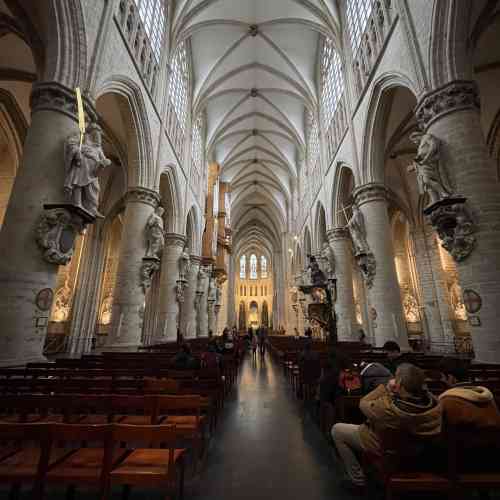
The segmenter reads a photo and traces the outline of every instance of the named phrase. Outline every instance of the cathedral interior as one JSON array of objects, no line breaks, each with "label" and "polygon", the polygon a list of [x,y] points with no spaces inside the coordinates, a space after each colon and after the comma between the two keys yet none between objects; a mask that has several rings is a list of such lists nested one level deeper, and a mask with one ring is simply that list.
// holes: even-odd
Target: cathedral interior
[{"label": "cathedral interior", "polygon": [[[278,394],[291,390],[286,382],[291,342],[309,339],[318,350],[364,344],[379,354],[388,342],[396,342],[403,353],[427,359],[451,357],[494,370],[500,359],[500,1],[491,0],[0,0],[0,385],[9,380],[7,369],[49,369],[58,362],[120,356],[158,355],[188,343],[196,351],[214,339],[265,337],[270,356],[281,351],[285,377],[276,369],[267,373],[268,397],[289,413],[292,403]],[[244,364],[242,375],[226,374],[224,383],[247,384],[245,397],[253,399],[252,384],[265,383]],[[205,498],[247,498],[244,491],[225,493],[216,486]],[[330,489],[311,492],[313,498],[344,497]],[[322,461],[316,454],[301,465],[306,469]],[[218,445],[231,452],[230,440],[223,435]],[[286,495],[307,494],[305,482],[294,492]],[[231,433],[242,430],[229,418]],[[0,484],[3,457],[0,446]]]}]

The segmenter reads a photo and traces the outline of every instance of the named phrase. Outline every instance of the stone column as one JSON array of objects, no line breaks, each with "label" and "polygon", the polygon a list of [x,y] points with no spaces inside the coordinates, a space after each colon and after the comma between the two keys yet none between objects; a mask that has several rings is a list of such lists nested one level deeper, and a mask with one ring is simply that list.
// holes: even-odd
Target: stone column
[{"label": "stone column", "polygon": [[364,217],[364,223],[369,251],[373,254],[376,264],[375,275],[372,284],[368,288],[369,309],[375,336],[376,346],[380,348],[387,340],[394,340],[404,349],[408,348],[408,338],[402,308],[400,289],[397,277],[387,205],[387,190],[382,184],[370,183],[359,187],[354,192],[355,200]]},{"label": "stone column", "polygon": [[[54,288],[59,265],[45,261],[36,242],[36,229],[44,212],[43,204],[66,203],[63,186],[65,178],[64,145],[68,136],[78,132],[75,91],[54,82],[35,84],[31,96],[31,121],[24,144],[22,164],[18,170],[11,194],[0,234],[0,366],[12,366],[44,360],[43,351]],[[92,121],[97,117],[90,103],[84,98],[84,106]]]},{"label": "stone column", "polygon": [[159,324],[154,343],[171,342],[177,341],[177,329],[179,309],[176,290],[179,277],[179,260],[186,242],[186,237],[180,234],[174,233],[167,233],[165,236],[165,244],[162,257],[160,284],[159,309]]},{"label": "stone column", "polygon": [[[483,362],[500,363],[500,337],[498,330],[500,315],[500,193],[495,165],[488,153],[480,121],[479,98],[476,83],[469,81],[455,81],[435,90],[423,98],[417,108],[416,114],[422,128],[440,141],[440,162],[450,178],[454,192],[467,198],[466,205],[473,227],[472,235],[466,227],[467,219],[462,216],[457,220],[458,226],[449,242],[450,251],[457,251],[456,260],[463,293],[474,299],[474,306],[482,303],[471,324],[471,331],[476,360]],[[464,254],[462,244],[467,241],[472,242],[469,255]]]},{"label": "stone column", "polygon": [[184,296],[184,302],[182,305],[182,309],[180,327],[181,332],[183,335],[184,339],[196,338],[197,326],[196,296],[196,292],[198,287],[198,274],[200,269],[201,257],[192,255],[190,257],[190,265],[188,275],[186,276],[187,282],[187,287]]},{"label": "stone column", "polygon": [[209,328],[208,323],[208,282],[209,270],[207,267],[203,266],[200,271],[201,273],[201,278],[199,281],[199,291],[203,293],[199,295],[197,311],[198,316],[197,325],[197,337],[207,337]]},{"label": "stone column", "polygon": [[333,251],[335,258],[335,272],[337,279],[337,299],[335,307],[337,318],[338,341],[349,341],[358,340],[356,324],[355,309],[353,286],[352,257],[351,242],[349,232],[346,228],[334,228],[327,232],[328,241]]},{"label": "stone column", "polygon": [[106,349],[127,350],[135,350],[141,343],[142,330],[145,308],[145,294],[141,282],[141,269],[146,252],[145,228],[149,217],[158,205],[160,200],[158,193],[145,188],[136,187],[129,190],[125,197],[125,207],[123,227],[113,303],[110,330],[106,343]]}]

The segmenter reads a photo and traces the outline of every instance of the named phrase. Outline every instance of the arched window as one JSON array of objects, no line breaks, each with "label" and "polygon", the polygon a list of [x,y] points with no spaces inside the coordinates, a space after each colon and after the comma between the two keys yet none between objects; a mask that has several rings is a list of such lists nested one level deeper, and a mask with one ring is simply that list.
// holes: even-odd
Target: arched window
[{"label": "arched window", "polygon": [[166,21],[165,4],[164,0],[134,0],[138,8],[140,18],[144,27],[145,32],[148,38],[154,55],[157,62],[160,61],[161,52],[164,34],[166,30]]},{"label": "arched window", "polygon": [[319,140],[319,131],[318,122],[314,114],[310,111],[307,112],[307,155],[308,170],[313,169],[319,158],[320,145]]},{"label": "arched window", "polygon": [[245,279],[246,277],[246,257],[244,254],[240,259],[240,277],[241,279]]},{"label": "arched window", "polygon": [[252,254],[250,257],[250,279],[257,279],[257,258],[255,254]]},{"label": "arched window", "polygon": [[339,101],[344,91],[344,81],[342,71],[342,65],[339,53],[335,50],[331,39],[327,38],[324,41],[321,64],[321,78],[322,82],[321,105],[323,116],[323,125],[327,130],[335,112]]},{"label": "arched window", "polygon": [[265,279],[266,278],[268,277],[267,264],[267,260],[265,256],[261,256],[261,278]]},{"label": "arched window", "polygon": [[347,18],[347,23],[353,56],[355,56],[360,45],[362,36],[365,30],[372,8],[373,0],[348,0],[346,16]]},{"label": "arched window", "polygon": [[191,181],[191,185],[194,191],[198,194],[198,189],[200,184],[204,159],[203,132],[203,116],[199,115],[197,119],[195,120],[192,131],[192,158]]},{"label": "arched window", "polygon": [[169,85],[169,98],[171,102],[180,127],[183,133],[185,132],[188,106],[188,67],[187,52],[185,43],[182,43],[178,48],[178,49],[172,64],[172,68]]}]

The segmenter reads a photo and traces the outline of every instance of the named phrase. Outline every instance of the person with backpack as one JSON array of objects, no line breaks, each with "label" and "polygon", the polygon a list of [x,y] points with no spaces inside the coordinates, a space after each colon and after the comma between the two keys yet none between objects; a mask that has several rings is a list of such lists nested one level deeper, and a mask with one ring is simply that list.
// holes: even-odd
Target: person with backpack
[{"label": "person with backpack", "polygon": [[361,411],[367,419],[366,423],[359,425],[340,423],[334,425],[331,432],[337,451],[344,465],[349,481],[346,486],[359,492],[364,489],[365,476],[357,456],[365,452],[375,456],[381,456],[382,450],[381,435],[386,430],[401,431],[407,440],[409,448],[417,446],[419,438],[426,438],[439,435],[441,428],[442,409],[440,404],[434,396],[430,394],[425,385],[425,374],[420,368],[408,363],[403,363],[397,368],[395,378],[391,379],[386,386],[380,385],[373,391],[361,399],[360,404]]}]

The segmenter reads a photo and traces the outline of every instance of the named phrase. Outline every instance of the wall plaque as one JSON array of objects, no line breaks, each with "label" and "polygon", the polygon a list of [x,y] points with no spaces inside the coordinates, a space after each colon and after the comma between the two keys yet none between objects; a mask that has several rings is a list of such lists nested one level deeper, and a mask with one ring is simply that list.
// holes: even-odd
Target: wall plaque
[{"label": "wall plaque", "polygon": [[475,291],[471,289],[465,289],[463,292],[463,298],[464,304],[466,309],[469,314],[475,314],[481,309],[482,305],[482,300],[479,294]]},{"label": "wall plaque", "polygon": [[46,288],[39,291],[36,297],[35,302],[37,308],[43,311],[47,311],[51,308],[54,296],[52,289]]}]

